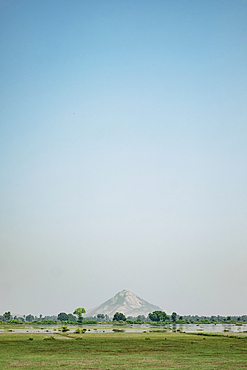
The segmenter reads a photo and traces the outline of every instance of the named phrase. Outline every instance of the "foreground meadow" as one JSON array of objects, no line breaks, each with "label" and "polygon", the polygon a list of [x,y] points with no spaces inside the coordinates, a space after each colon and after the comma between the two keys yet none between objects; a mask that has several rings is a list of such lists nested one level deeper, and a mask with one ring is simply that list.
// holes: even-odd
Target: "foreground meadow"
[{"label": "foreground meadow", "polygon": [[19,368],[24,369],[79,369],[83,368],[92,369],[187,369],[236,369],[247,368],[247,337],[225,336],[216,336],[176,333],[115,333],[87,334],[82,335],[55,333],[54,335],[19,333],[0,333],[0,370]]}]

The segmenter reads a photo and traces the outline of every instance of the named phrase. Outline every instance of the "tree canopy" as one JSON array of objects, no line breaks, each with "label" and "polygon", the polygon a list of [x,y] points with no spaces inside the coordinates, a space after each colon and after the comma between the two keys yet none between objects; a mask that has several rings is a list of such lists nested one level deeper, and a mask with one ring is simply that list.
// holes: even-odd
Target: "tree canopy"
[{"label": "tree canopy", "polygon": [[34,321],[34,316],[30,314],[26,316],[26,321],[30,322]]},{"label": "tree canopy", "polygon": [[62,313],[59,313],[57,319],[60,321],[68,321],[69,320],[68,315],[68,314],[64,312],[60,312]]},{"label": "tree canopy", "polygon": [[77,315],[78,319],[78,322],[81,322],[83,320],[82,315],[83,313],[87,313],[86,312],[85,308],[80,307],[76,309],[75,310],[73,313],[73,314]]},{"label": "tree canopy", "polygon": [[11,313],[9,310],[7,313],[6,311],[3,315],[4,320],[7,321],[11,320],[12,316],[11,317]]},{"label": "tree canopy", "polygon": [[114,314],[113,321],[126,321],[126,318],[124,314],[122,313],[117,312]]},{"label": "tree canopy", "polygon": [[174,322],[176,322],[177,318],[177,313],[175,312],[173,312],[171,316],[171,320]]},{"label": "tree canopy", "polygon": [[149,315],[148,315],[151,321],[156,321],[156,322],[169,320],[169,317],[165,312],[161,311],[154,311],[153,313],[149,313]]},{"label": "tree canopy", "polygon": [[72,315],[74,314],[69,313],[68,316],[68,320],[71,321],[76,321],[77,320],[76,316]]}]

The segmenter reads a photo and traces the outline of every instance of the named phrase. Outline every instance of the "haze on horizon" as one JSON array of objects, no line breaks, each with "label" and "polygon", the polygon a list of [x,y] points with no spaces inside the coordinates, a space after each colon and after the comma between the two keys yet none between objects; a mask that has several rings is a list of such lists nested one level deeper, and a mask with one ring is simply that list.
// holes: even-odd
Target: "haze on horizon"
[{"label": "haze on horizon", "polygon": [[246,211],[247,207],[247,89],[247,26],[247,2],[242,0],[175,1],[157,0],[69,0],[1,0],[0,6],[1,93],[0,132],[0,314],[6,311],[23,314],[48,315],[73,311],[77,307],[94,308],[124,289],[129,289],[141,298],[170,312],[175,311],[181,315],[246,315],[247,247]]}]

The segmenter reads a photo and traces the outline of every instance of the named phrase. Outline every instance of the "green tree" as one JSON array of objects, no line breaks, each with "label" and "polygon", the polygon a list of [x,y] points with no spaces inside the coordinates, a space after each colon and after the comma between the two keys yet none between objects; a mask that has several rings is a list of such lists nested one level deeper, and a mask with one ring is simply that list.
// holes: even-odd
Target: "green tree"
[{"label": "green tree", "polygon": [[124,314],[122,313],[117,312],[114,314],[113,321],[126,321],[126,318]]},{"label": "green tree", "polygon": [[3,315],[4,321],[9,321],[11,318],[11,313],[9,310],[7,313],[6,311]]},{"label": "green tree", "polygon": [[169,316],[163,311],[154,311],[153,313],[149,313],[149,315],[148,316],[151,321],[155,321],[157,322],[169,320]]},{"label": "green tree", "polygon": [[71,321],[76,321],[77,320],[76,316],[72,315],[74,314],[69,313],[68,316],[68,320]]},{"label": "green tree", "polygon": [[176,322],[177,318],[177,313],[173,312],[171,316],[171,320],[174,322]]},{"label": "green tree", "polygon": [[86,313],[86,312],[85,308],[78,308],[72,313],[76,315],[77,315],[78,319],[78,322],[82,322],[83,320],[82,314],[85,313]]},{"label": "green tree", "polygon": [[60,314],[59,312],[57,319],[60,321],[67,321],[68,319],[68,315],[66,313],[62,312]]},{"label": "green tree", "polygon": [[26,316],[26,321],[28,322],[32,322],[34,320],[34,316],[30,314]]}]

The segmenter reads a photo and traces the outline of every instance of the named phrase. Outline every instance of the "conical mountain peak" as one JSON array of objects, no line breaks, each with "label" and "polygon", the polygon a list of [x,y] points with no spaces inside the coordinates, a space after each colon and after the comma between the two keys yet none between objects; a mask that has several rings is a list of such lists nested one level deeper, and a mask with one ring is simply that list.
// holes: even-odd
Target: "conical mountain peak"
[{"label": "conical mountain peak", "polygon": [[158,310],[162,310],[161,308],[155,305],[149,303],[141,298],[137,296],[130,290],[124,289],[113,297],[99,306],[95,308],[88,311],[85,317],[90,316],[94,316],[98,314],[106,314],[110,317],[113,317],[116,312],[120,312],[126,316],[132,316],[137,317],[135,316],[142,315],[147,316],[151,312]]}]

